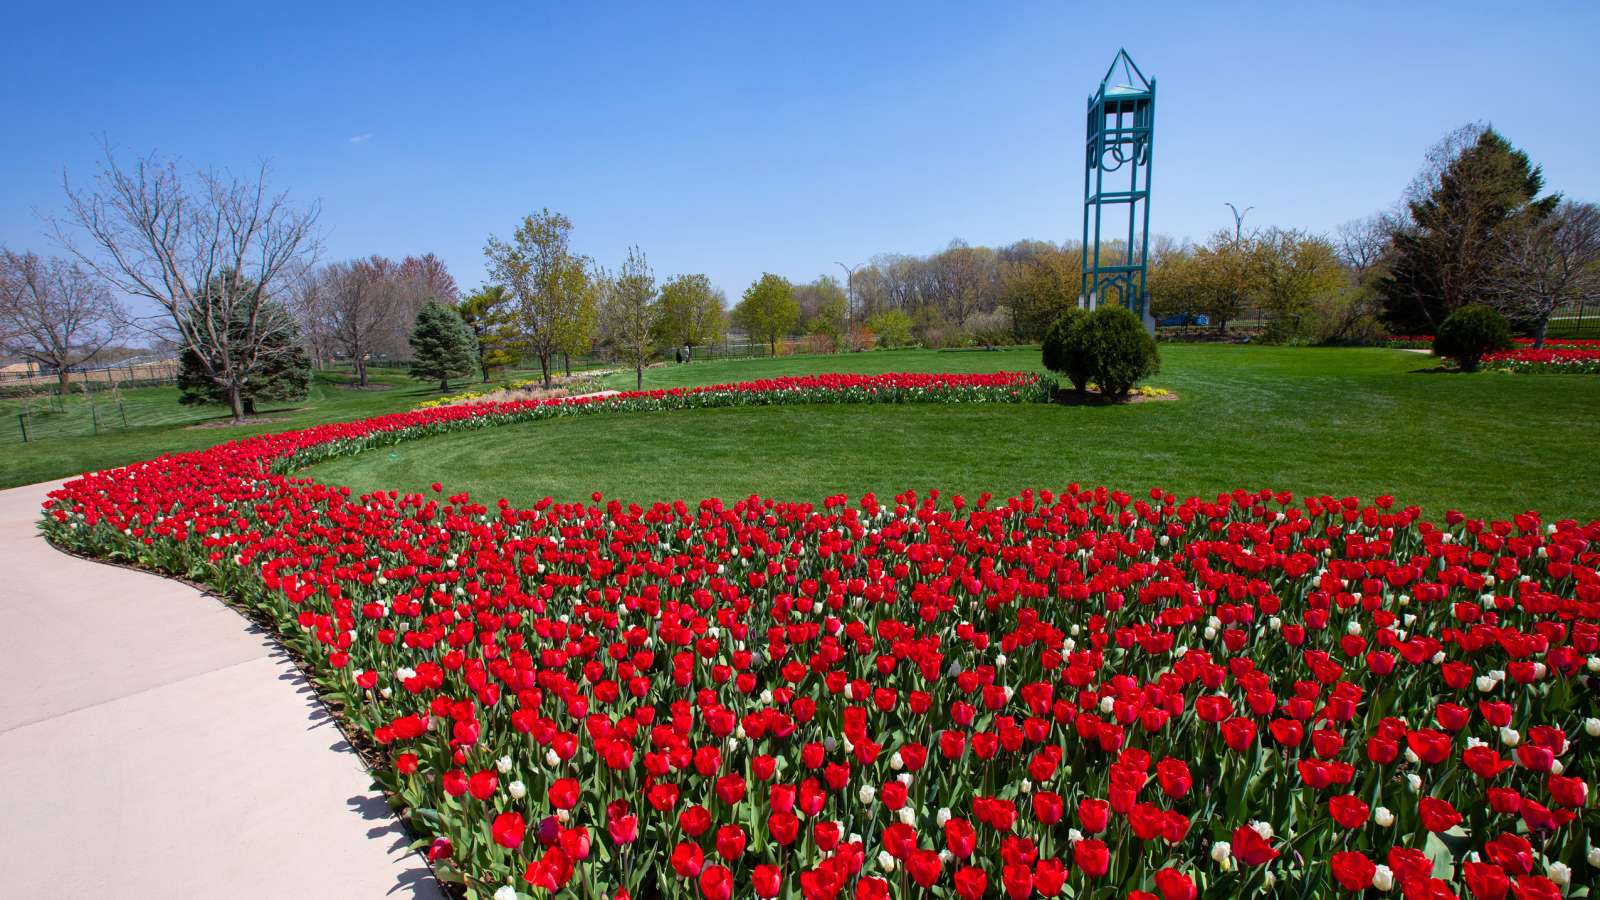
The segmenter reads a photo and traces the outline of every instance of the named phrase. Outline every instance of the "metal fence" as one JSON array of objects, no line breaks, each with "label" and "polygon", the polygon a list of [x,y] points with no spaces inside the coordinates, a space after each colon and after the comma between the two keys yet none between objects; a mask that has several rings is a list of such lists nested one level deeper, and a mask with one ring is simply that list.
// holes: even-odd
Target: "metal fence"
[{"label": "metal fence", "polygon": [[1547,329],[1547,339],[1600,339],[1600,306],[1580,302],[1559,309],[1553,314]]},{"label": "metal fence", "polygon": [[0,398],[0,444],[24,444],[61,437],[89,437],[155,424],[193,423],[217,414],[214,408],[181,405],[173,391],[147,391],[141,381],[84,381],[63,392],[56,383],[45,384]]},{"label": "metal fence", "polygon": [[[129,383],[154,384],[175,382],[179,372],[179,363],[175,358],[151,359],[139,358],[111,365],[70,370],[66,377],[66,385],[94,384],[103,385]],[[0,372],[0,391],[11,393],[34,386],[59,386],[63,381],[58,374],[19,372]]]}]

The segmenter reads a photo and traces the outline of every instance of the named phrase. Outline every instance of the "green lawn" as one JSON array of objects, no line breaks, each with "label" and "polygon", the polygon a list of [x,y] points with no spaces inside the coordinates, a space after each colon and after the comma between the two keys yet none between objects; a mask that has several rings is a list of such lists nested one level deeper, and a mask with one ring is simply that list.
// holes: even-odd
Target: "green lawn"
[{"label": "green lawn", "polygon": [[[436,386],[422,385],[395,371],[378,371],[369,380],[382,390],[357,390],[347,386],[348,373],[318,373],[306,400],[293,404],[262,405],[258,419],[241,426],[224,425],[229,417],[222,406],[185,406],[178,403],[179,390],[174,387],[136,388],[120,392],[120,399],[102,392],[91,398],[97,413],[90,413],[90,400],[79,393],[62,399],[60,412],[48,412],[42,403],[36,403],[28,442],[23,444],[17,417],[23,402],[14,398],[0,401],[0,443],[9,444],[0,456],[0,487],[12,487],[135,462],[175,451],[196,449],[246,435],[297,428],[325,421],[356,419],[409,408],[438,394]],[[102,431],[94,434],[96,414]],[[126,414],[128,427],[121,425]]]},{"label": "green lawn", "polygon": [[[1436,516],[1452,506],[1474,515],[1506,515],[1535,507],[1550,516],[1600,517],[1600,377],[1433,374],[1434,361],[1422,354],[1380,349],[1319,349],[1165,344],[1163,373],[1153,382],[1177,392],[1179,400],[1112,407],[1020,406],[848,406],[741,408],[662,413],[629,413],[538,422],[409,443],[317,466],[306,474],[362,490],[422,490],[435,479],[489,501],[503,496],[525,504],[547,495],[571,501],[597,490],[634,501],[752,494],[813,501],[836,492],[888,495],[909,488],[1006,495],[1028,486],[1059,487],[1075,481],[1140,491],[1155,485],[1187,495],[1257,487],[1369,497],[1388,491]],[[1036,349],[990,352],[895,352],[669,365],[647,371],[645,385],[663,387],[822,371],[989,371],[1038,367]],[[632,373],[612,378],[615,387],[632,387]]]}]

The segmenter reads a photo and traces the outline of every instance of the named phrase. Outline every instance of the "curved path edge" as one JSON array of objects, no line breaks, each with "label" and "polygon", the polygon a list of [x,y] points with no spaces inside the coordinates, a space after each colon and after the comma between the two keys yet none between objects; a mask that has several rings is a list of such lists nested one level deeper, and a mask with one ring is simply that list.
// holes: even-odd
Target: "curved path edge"
[{"label": "curved path edge", "polygon": [[70,556],[51,547],[35,529],[43,500],[59,481],[0,491],[0,791],[6,802],[0,837],[10,859],[6,892],[13,896],[171,897],[176,896],[382,898],[441,900],[445,896],[364,768],[298,669],[263,631],[212,596],[176,580]]}]

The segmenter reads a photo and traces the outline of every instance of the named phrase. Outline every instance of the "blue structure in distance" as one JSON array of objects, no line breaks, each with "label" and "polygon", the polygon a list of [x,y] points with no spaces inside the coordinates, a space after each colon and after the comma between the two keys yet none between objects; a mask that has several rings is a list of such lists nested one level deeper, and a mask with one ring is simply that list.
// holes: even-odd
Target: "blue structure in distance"
[{"label": "blue structure in distance", "polygon": [[1152,332],[1155,324],[1149,312],[1147,256],[1155,94],[1156,82],[1146,78],[1124,49],[1120,49],[1095,93],[1088,98],[1086,141],[1080,306],[1091,310],[1106,303],[1130,308]]}]

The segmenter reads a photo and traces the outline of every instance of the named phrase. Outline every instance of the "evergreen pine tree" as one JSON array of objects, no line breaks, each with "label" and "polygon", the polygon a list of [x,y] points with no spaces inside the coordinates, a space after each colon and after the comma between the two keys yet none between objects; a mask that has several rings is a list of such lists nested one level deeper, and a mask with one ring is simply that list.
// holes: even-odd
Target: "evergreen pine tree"
[{"label": "evergreen pine tree", "polygon": [[[256,332],[260,337],[256,352],[258,367],[248,375],[239,393],[245,415],[255,415],[257,401],[293,402],[305,399],[308,394],[311,377],[310,360],[304,349],[298,324],[290,311],[281,303],[266,299],[257,313]],[[186,347],[180,355],[180,371],[178,376],[179,402],[185,404],[228,403],[227,390],[208,375],[195,349]],[[236,352],[247,345],[248,322],[240,320],[229,323],[229,346]],[[199,302],[215,302],[217,291],[209,291]]]},{"label": "evergreen pine tree", "polygon": [[455,310],[430,297],[418,313],[415,325],[409,339],[414,355],[410,370],[411,377],[423,381],[439,381],[441,391],[448,390],[450,378],[471,376],[477,368],[478,360],[476,339]]},{"label": "evergreen pine tree", "polygon": [[1455,309],[1487,301],[1503,228],[1520,216],[1542,218],[1560,201],[1556,196],[1536,199],[1543,186],[1542,171],[1494,129],[1487,128],[1443,165],[1426,190],[1407,204],[1411,221],[1394,232],[1387,275],[1377,285],[1384,298],[1383,318],[1396,334],[1431,334]]}]

